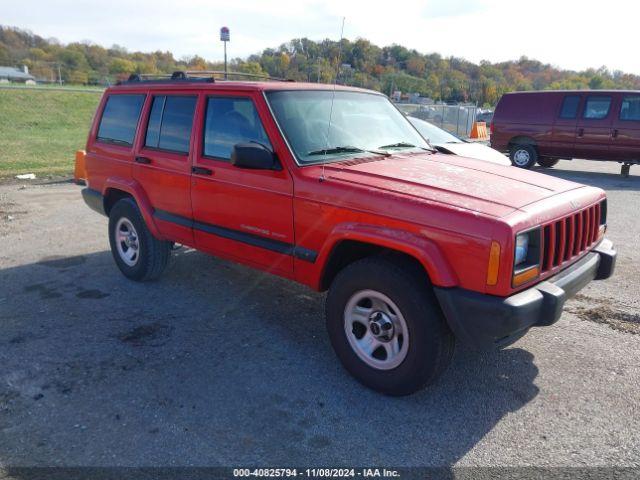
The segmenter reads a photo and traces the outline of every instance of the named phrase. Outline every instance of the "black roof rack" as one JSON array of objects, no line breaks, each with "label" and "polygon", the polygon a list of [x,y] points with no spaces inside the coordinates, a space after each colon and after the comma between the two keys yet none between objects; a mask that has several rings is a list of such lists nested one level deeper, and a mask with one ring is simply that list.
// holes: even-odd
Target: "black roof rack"
[{"label": "black roof rack", "polygon": [[131,74],[127,80],[117,82],[117,85],[129,84],[142,82],[147,83],[162,83],[187,82],[191,83],[196,82],[213,83],[217,81],[221,81],[230,80],[229,77],[236,77],[260,80],[267,80],[276,81],[291,82],[294,80],[275,77],[266,75],[245,73],[241,72],[228,72],[213,70],[205,71],[197,70],[176,71],[171,74]]}]

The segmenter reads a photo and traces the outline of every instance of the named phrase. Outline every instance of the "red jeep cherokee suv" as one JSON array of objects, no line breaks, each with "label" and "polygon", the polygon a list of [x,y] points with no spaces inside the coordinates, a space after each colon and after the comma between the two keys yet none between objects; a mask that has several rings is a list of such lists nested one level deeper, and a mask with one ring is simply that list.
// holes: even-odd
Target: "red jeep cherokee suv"
[{"label": "red jeep cherokee suv", "polygon": [[109,217],[108,235],[115,262],[126,277],[138,281],[156,279],[166,267],[174,242],[295,280],[319,291],[328,290],[325,313],[331,343],[347,370],[365,385],[388,394],[409,394],[432,382],[449,364],[456,340],[479,347],[512,343],[534,326],[550,325],[559,320],[565,301],[592,280],[611,276],[617,255],[604,235],[606,227],[606,198],[602,190],[532,172],[435,152],[385,96],[372,91],[338,86],[284,82],[222,81],[179,74],[165,80],[141,80],[137,76],[105,91],[87,141],[85,201],[91,208]]}]

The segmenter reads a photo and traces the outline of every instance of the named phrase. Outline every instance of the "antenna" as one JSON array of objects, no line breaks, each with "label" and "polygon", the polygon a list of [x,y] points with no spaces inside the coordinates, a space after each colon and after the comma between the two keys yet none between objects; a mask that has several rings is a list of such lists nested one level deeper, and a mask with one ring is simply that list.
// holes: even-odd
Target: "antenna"
[{"label": "antenna", "polygon": [[[333,106],[334,104],[336,88],[340,67],[341,57],[342,43],[344,31],[344,26],[346,17],[343,17],[342,22],[340,38],[338,55],[336,69],[336,74],[334,80],[331,103],[329,121],[327,129],[326,142],[326,149],[329,149],[330,132],[332,121]],[[322,167],[322,171],[320,180],[322,183],[325,179],[324,171],[325,173],[325,165],[323,162]]]}]

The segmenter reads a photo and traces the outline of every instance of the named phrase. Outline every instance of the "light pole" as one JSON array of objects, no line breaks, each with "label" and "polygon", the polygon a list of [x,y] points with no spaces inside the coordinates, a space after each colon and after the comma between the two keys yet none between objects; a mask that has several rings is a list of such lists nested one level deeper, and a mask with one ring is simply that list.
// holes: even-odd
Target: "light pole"
[{"label": "light pole", "polygon": [[228,27],[224,26],[220,29],[220,40],[223,41],[224,45],[224,73],[225,79],[227,79],[227,72],[228,74],[227,65],[227,42],[230,41],[230,31]]}]

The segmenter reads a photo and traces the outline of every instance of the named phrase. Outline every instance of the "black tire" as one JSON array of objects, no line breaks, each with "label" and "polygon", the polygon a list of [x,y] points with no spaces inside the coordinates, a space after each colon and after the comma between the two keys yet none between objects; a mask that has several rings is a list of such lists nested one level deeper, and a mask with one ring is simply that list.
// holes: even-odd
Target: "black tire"
[{"label": "black tire", "polygon": [[539,158],[537,161],[538,165],[544,168],[550,168],[556,165],[559,161],[559,159]]},{"label": "black tire", "polygon": [[[125,198],[118,201],[112,208],[109,215],[109,238],[112,255],[119,269],[127,278],[137,281],[145,281],[157,279],[162,273],[167,265],[171,249],[171,242],[162,241],[155,238],[148,229],[137,205],[133,199]],[[121,220],[128,220],[133,226],[137,235],[137,256],[133,265],[127,264],[118,249],[118,240],[116,240],[116,227]],[[127,248],[122,243],[121,248]]]},{"label": "black tire", "polygon": [[522,168],[529,169],[533,167],[538,159],[537,149],[532,145],[520,144],[516,144],[511,147],[510,152],[510,157],[512,164],[517,167]]},{"label": "black tire", "polygon": [[[343,269],[334,279],[326,299],[325,310],[327,329],[334,350],[348,372],[364,385],[380,392],[396,396],[411,394],[434,382],[446,369],[450,362],[454,351],[455,339],[447,324],[427,278],[423,271],[411,262],[391,256],[379,256],[366,258],[355,262]],[[364,362],[351,345],[345,329],[345,309],[352,298],[366,289],[380,292],[393,301],[400,311],[408,330],[408,344],[406,355],[400,364],[392,369],[378,369]]]}]

